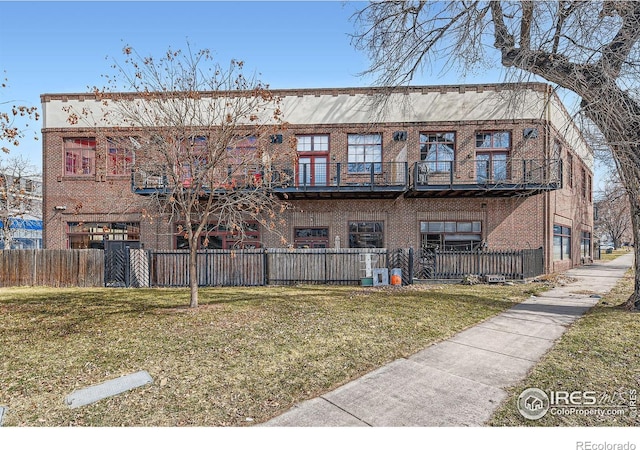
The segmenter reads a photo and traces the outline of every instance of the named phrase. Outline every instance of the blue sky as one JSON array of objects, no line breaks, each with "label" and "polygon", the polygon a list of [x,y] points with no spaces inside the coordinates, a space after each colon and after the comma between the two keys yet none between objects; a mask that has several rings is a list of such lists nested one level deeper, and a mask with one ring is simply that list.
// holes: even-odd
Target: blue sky
[{"label": "blue sky", "polygon": [[[160,55],[169,48],[184,48],[188,41],[194,48],[210,48],[222,63],[234,58],[245,61],[247,68],[260,74],[260,79],[274,88],[344,87],[371,85],[371,80],[357,75],[367,67],[367,57],[352,47],[349,36],[354,30],[351,15],[365,3],[330,1],[319,2],[297,1],[273,2],[268,1],[208,2],[125,2],[4,2],[0,1],[0,69],[9,81],[8,88],[0,92],[0,101],[16,100],[29,105],[39,106],[41,93],[86,92],[89,87],[105,85],[100,75],[111,73],[110,62],[113,57],[122,59],[122,49],[127,43],[144,55]],[[464,82],[500,82],[499,72],[485,73],[465,79],[452,72],[444,78],[426,76],[418,79],[415,84],[442,84]],[[37,166],[41,167],[41,142],[29,138],[22,141],[19,151],[26,156]]]}]

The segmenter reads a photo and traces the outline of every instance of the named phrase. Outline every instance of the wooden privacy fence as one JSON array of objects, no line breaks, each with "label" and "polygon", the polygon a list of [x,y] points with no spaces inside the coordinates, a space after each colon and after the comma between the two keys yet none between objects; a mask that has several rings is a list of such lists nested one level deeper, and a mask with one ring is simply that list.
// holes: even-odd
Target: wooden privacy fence
[{"label": "wooden privacy fence", "polygon": [[4,287],[13,286],[98,287],[104,286],[104,251],[95,249],[81,250],[56,250],[37,249],[33,250],[0,250],[0,286]]},{"label": "wooden privacy fence", "polygon": [[[250,250],[210,250],[198,252],[197,262],[198,266],[198,285],[203,286],[256,286],[265,285],[265,251],[260,249],[252,249]],[[149,251],[149,268],[150,272],[149,281],[151,286],[167,287],[172,286],[189,286],[189,252],[180,250],[174,251]]]},{"label": "wooden privacy fence", "polygon": [[[414,279],[460,279],[467,275],[501,275],[508,279],[522,279],[544,274],[544,255],[542,249],[530,250],[481,252],[446,251],[437,250],[414,255],[413,249],[401,249],[390,251],[386,249],[249,249],[245,250],[207,250],[198,253],[199,286],[256,286],[272,284],[359,284],[366,274],[365,269],[401,268],[404,284],[412,283]],[[41,285],[65,287],[69,286],[90,287],[104,286],[119,287],[152,287],[189,286],[188,251],[155,251],[122,247],[116,252],[105,252],[101,250],[0,250],[0,286],[34,286]]]},{"label": "wooden privacy fence", "polygon": [[[255,286],[271,284],[291,284],[300,283],[323,284],[357,284],[365,275],[367,260],[365,253],[370,255],[371,268],[387,268],[387,249],[381,249],[336,249],[249,249],[247,250],[211,250],[198,252],[198,285],[203,286]],[[188,266],[189,251],[149,251],[149,282],[151,286],[189,286]]]},{"label": "wooden privacy fence", "polygon": [[424,252],[419,262],[421,266],[418,272],[424,275],[418,278],[435,279],[461,279],[467,275],[476,275],[480,276],[493,275],[503,276],[507,279],[522,279],[534,277],[544,273],[544,257],[543,248],[530,250],[480,251],[456,251],[440,250]]},{"label": "wooden privacy fence", "polygon": [[298,283],[331,284],[358,284],[366,275],[366,268],[368,264],[371,269],[382,268],[387,268],[387,249],[328,249],[270,249],[266,250],[267,272],[267,283],[272,284],[293,284]]}]

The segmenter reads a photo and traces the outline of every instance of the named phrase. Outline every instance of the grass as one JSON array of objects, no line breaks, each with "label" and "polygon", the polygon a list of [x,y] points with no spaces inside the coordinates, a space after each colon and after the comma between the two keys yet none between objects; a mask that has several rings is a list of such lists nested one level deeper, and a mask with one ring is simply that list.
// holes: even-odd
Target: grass
[{"label": "grass", "polygon": [[601,252],[601,256],[600,261],[604,262],[613,260],[620,256],[624,255],[628,253],[633,249],[626,250],[628,249],[617,249],[612,251],[612,253],[607,253],[604,251]]},{"label": "grass", "polygon": [[[640,426],[640,419],[630,415],[631,391],[640,392],[640,314],[626,310],[624,304],[633,291],[633,273],[629,272],[615,288],[584,316],[574,323],[553,348],[534,369],[526,380],[510,389],[510,396],[495,413],[489,424],[497,426]],[[613,404],[626,406],[624,416],[572,415],[563,416],[547,413],[543,418],[533,421],[523,418],[516,409],[516,402],[520,392],[529,387],[536,387],[545,391],[595,391],[598,405],[605,406]]]},{"label": "grass", "polygon": [[[260,423],[289,409],[293,404],[318,395],[400,357],[404,357],[494,315],[545,287],[541,284],[517,284],[513,286],[468,286],[454,285],[396,288],[374,288],[319,286],[250,288],[209,288],[200,290],[201,308],[188,310],[188,291],[183,289],[82,289],[0,288],[0,405],[8,407],[4,426],[236,426]],[[65,406],[62,399],[72,391],[140,370],[147,370],[155,381],[150,385],[73,410]]]}]

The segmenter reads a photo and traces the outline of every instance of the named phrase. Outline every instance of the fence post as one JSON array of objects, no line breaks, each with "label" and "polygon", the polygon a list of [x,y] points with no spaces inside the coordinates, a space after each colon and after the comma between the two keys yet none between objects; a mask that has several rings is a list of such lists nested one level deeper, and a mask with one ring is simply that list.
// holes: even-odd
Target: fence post
[{"label": "fence post", "polygon": [[131,283],[131,269],[130,248],[129,246],[125,246],[124,257],[124,270],[125,268],[124,279],[125,287],[130,287]]},{"label": "fence post", "polygon": [[328,278],[328,273],[327,254],[327,250],[328,249],[324,248],[324,284],[327,284]]},{"label": "fence post", "polygon": [[153,281],[152,276],[153,272],[152,265],[152,251],[147,249],[146,254],[148,263],[147,270],[148,274],[149,286],[147,287],[153,287]]},{"label": "fence post", "polygon": [[413,247],[410,247],[408,253],[408,284],[411,285],[413,284],[414,262],[414,251]]},{"label": "fence post", "polygon": [[268,253],[268,249],[264,247],[263,252],[263,285],[268,285],[269,283],[269,274]]}]

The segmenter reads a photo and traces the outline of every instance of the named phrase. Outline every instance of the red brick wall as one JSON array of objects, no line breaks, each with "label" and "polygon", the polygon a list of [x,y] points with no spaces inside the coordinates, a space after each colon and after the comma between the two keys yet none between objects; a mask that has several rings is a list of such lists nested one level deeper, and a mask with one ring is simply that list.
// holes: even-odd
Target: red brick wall
[{"label": "red brick wall", "polygon": [[[294,226],[329,226],[330,243],[333,247],[338,236],[342,247],[348,247],[348,221],[380,220],[385,223],[385,247],[394,248],[411,246],[418,249],[420,242],[419,224],[421,220],[482,220],[482,232],[489,249],[516,249],[545,247],[548,271],[562,270],[580,262],[580,232],[592,230],[592,203],[581,195],[581,160],[574,155],[574,185],[559,190],[527,197],[495,198],[427,198],[415,199],[400,197],[394,200],[370,199],[313,200],[291,201],[293,209],[286,213],[287,225],[282,234],[292,244]],[[67,130],[63,129],[45,129],[43,133],[44,163],[44,239],[46,248],[67,248],[66,223],[82,221],[141,221],[141,239],[147,248],[174,248],[173,226],[165,220],[144,218],[145,198],[132,194],[129,176],[113,177],[106,174],[106,136],[113,136],[110,131],[90,129]],[[405,155],[410,167],[419,157],[419,133],[425,131],[439,132],[456,131],[456,169],[460,177],[474,178],[475,132],[511,130],[512,140],[511,157],[515,160],[549,158],[550,143],[563,137],[555,130],[547,130],[543,121],[480,122],[402,123],[304,126],[290,125],[284,132],[284,145],[297,134],[330,134],[330,162],[347,164],[347,134],[352,133],[383,133],[383,161],[403,160]],[[69,178],[64,175],[63,137],[95,137],[97,141],[96,175],[89,178]],[[553,223],[572,227],[572,261],[552,261]],[[279,237],[265,232],[263,238],[265,246],[282,246]],[[537,139],[523,139],[523,129],[535,126],[539,132]],[[394,131],[407,131],[407,141],[393,141]],[[562,158],[566,160],[568,145],[563,142]],[[54,206],[66,206],[64,211],[55,210]]]}]

